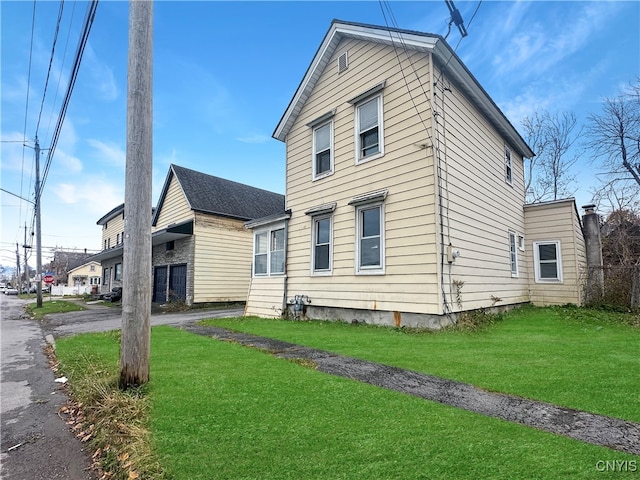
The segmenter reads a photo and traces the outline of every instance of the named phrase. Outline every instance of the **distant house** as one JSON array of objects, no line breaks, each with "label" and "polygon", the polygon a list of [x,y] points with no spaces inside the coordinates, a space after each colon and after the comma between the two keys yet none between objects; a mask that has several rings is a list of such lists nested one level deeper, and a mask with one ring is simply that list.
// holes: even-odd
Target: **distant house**
[{"label": "distant house", "polygon": [[[298,297],[298,313],[313,319],[344,319],[391,325],[417,325],[437,328],[452,321],[459,312],[480,308],[510,306],[532,301],[542,304],[580,302],[579,273],[583,260],[584,244],[573,200],[524,208],[524,159],[533,156],[532,150],[441,36],[334,20],[272,136],[286,144],[286,207],[271,217],[255,219],[245,225],[254,232],[253,278],[245,312],[266,317],[280,316]],[[540,224],[538,215],[555,220]]]},{"label": "distant house", "polygon": [[77,288],[79,292],[84,293],[98,292],[102,280],[102,268],[99,262],[95,261],[90,261],[73,269],[68,272],[68,279],[67,286]]},{"label": "distant house", "polygon": [[90,256],[86,251],[81,252],[61,250],[56,250],[54,253],[54,257],[50,263],[44,266],[43,270],[47,272],[53,272],[55,285],[62,285],[67,284],[69,277],[69,272],[81,265],[85,263]]},{"label": "distant house", "polygon": [[[153,302],[162,303],[173,300],[181,300],[188,304],[233,301],[245,301],[251,280],[252,234],[244,228],[244,222],[283,211],[285,196],[171,164],[154,213],[150,218],[152,228]],[[124,205],[113,210],[98,222],[103,224],[103,242],[105,249],[93,258],[102,261],[104,275],[102,290],[107,291],[116,286],[123,286],[122,255],[125,242],[117,232],[124,226]],[[114,231],[116,236],[113,247]]]}]

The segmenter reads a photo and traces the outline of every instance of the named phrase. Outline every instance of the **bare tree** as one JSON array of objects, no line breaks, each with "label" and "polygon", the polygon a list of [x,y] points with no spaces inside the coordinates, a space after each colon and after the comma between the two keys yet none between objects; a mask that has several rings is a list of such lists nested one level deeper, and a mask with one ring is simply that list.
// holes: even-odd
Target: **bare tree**
[{"label": "bare tree", "polygon": [[573,195],[576,189],[572,188],[576,177],[569,172],[578,159],[580,154],[573,149],[582,132],[581,128],[577,130],[577,122],[575,114],[571,112],[566,112],[551,114],[546,111],[536,111],[533,117],[526,117],[522,123],[528,143],[536,151],[536,156],[530,161],[526,186],[527,201],[531,203],[549,200],[555,200]]},{"label": "bare tree", "polygon": [[588,138],[587,147],[592,151],[594,158],[601,159],[602,165],[613,178],[627,179],[629,175],[640,186],[640,78],[618,97],[604,99],[601,114],[588,116],[587,134]]}]

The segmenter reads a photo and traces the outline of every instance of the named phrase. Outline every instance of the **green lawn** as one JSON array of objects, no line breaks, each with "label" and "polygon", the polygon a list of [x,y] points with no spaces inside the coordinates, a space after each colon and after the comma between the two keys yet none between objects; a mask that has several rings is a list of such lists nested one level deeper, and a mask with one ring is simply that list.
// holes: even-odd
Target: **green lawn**
[{"label": "green lawn", "polygon": [[416,334],[382,327],[358,326],[336,322],[302,322],[278,321],[253,318],[207,320],[203,323],[278,339],[470,383],[483,388],[549,402],[564,406],[640,422],[640,328],[625,324],[621,319],[631,321],[631,317],[602,311],[560,307],[548,308],[527,307],[510,312],[503,320],[479,332],[450,331]]},{"label": "green lawn", "polygon": [[37,307],[36,302],[27,304],[27,311],[36,318],[41,318],[48,314],[60,313],[85,310],[86,309],[77,303],[61,300],[52,300],[43,298],[42,307]]},{"label": "green lawn", "polygon": [[[627,470],[638,461],[637,457],[449,407],[326,374],[272,356],[264,352],[195,335],[168,327],[157,327],[152,330],[151,381],[145,393],[150,406],[148,421],[155,453],[168,478],[183,479],[428,479],[637,478],[637,471],[600,471],[604,461],[626,461]],[[491,357],[493,345],[508,334],[523,335],[516,326],[522,322],[518,314],[478,334],[452,333],[411,335],[386,329],[322,323],[315,324],[256,320],[230,320],[218,322],[246,330],[259,330],[271,324],[271,333],[279,338],[298,336],[295,341],[372,358],[366,350],[376,350],[375,356],[390,357],[404,345],[408,355],[414,357],[422,352],[420,364],[434,362],[450,351],[447,363],[454,364],[472,357],[471,351],[479,349]],[[73,389],[90,371],[117,380],[119,337],[110,332],[58,339],[58,357]],[[590,322],[576,322],[573,333],[593,330]],[[618,331],[618,325],[606,324],[597,334]],[[499,357],[508,362],[525,355],[525,351]],[[512,376],[520,377],[527,368],[514,366]],[[548,322],[538,335],[553,336]],[[514,378],[505,381],[515,384],[526,383]],[[462,339],[472,344],[466,349],[461,346]],[[535,370],[537,362],[524,362]],[[538,342],[531,333],[528,343]]]}]

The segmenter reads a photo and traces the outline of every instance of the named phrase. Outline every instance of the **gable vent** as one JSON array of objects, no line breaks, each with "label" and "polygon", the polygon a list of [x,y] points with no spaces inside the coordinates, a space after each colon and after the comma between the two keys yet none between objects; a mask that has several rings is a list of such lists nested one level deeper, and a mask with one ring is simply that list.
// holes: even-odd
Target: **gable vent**
[{"label": "gable vent", "polygon": [[346,51],[339,56],[338,61],[338,65],[339,73],[341,73],[347,69],[348,67],[348,56]]}]

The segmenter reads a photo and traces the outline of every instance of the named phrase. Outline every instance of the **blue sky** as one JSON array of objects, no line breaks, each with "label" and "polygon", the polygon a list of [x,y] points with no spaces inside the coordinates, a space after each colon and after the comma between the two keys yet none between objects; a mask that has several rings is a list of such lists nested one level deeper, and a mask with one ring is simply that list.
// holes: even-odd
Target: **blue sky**
[{"label": "blue sky", "polygon": [[[284,194],[285,148],[272,134],[333,19],[391,26],[390,8],[397,27],[446,35],[449,14],[444,1],[385,2],[385,15],[379,2],[296,2],[184,2],[156,1],[154,11],[154,135],[153,200],[155,205],[170,163]],[[520,121],[537,109],[574,112],[581,123],[590,114],[599,113],[601,98],[615,96],[640,74],[640,2],[502,2],[486,1],[456,2],[470,34],[458,45],[457,53],[500,108],[520,131]],[[101,231],[95,221],[124,200],[128,2],[102,1],[99,5],[64,124],[42,195],[43,254],[45,263],[52,247],[99,250]],[[43,105],[38,135],[42,149],[49,146],[66,87],[87,6],[86,2],[66,2],[64,6],[46,98],[43,94],[60,3],[51,1],[36,2],[32,54],[30,48],[34,2],[14,1],[0,1],[1,29],[1,188],[33,200],[34,150],[22,147],[21,139],[34,140],[40,109]],[[2,191],[1,210],[0,265],[15,265],[15,243],[23,244],[25,222],[31,230],[32,205]],[[590,202],[596,167],[585,155],[575,167],[578,206]],[[454,26],[447,40],[455,48],[461,38]]]}]

